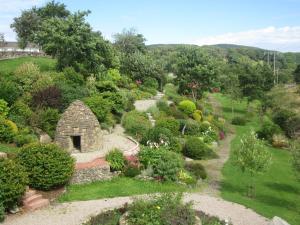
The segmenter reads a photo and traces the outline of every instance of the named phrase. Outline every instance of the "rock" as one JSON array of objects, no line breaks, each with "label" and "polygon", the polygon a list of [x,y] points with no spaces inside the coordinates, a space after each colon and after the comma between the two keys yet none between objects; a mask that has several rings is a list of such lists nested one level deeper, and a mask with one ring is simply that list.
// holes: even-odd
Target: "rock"
[{"label": "rock", "polygon": [[211,143],[212,149],[217,149],[218,147],[218,143],[214,141],[214,142]]},{"label": "rock", "polygon": [[185,161],[188,162],[193,161],[193,159],[186,157],[185,156]]},{"label": "rock", "polygon": [[273,218],[269,224],[270,225],[290,225],[290,224],[286,222],[286,221],[279,217],[276,216],[274,217]]},{"label": "rock", "polygon": [[42,133],[40,136],[40,139],[39,140],[41,144],[48,144],[52,142],[52,140],[50,136],[46,133]]},{"label": "rock", "polygon": [[16,205],[15,207],[9,210],[9,211],[11,214],[15,214],[19,212],[20,210]]},{"label": "rock", "polygon": [[7,158],[7,153],[3,152],[0,152],[0,158]]}]

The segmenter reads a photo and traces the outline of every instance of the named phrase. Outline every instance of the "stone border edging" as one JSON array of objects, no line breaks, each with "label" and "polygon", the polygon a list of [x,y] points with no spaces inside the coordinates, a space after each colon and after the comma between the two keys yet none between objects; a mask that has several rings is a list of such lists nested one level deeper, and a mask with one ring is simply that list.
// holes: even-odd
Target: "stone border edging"
[{"label": "stone border edging", "polygon": [[128,150],[124,151],[125,152],[133,152],[137,153],[140,146],[139,142],[132,137],[130,136],[126,136],[126,138],[135,143],[136,146]]}]

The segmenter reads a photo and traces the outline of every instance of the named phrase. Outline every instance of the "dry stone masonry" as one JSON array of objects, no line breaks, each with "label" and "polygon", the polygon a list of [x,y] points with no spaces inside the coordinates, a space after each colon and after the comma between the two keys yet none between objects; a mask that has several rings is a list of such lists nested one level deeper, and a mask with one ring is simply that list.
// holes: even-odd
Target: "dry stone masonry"
[{"label": "dry stone masonry", "polygon": [[101,150],[102,144],[102,135],[100,125],[96,117],[93,113],[82,101],[77,100],[71,104],[63,114],[61,118],[58,123],[56,130],[55,141],[58,145],[65,149],[69,152],[88,152],[92,151]]}]

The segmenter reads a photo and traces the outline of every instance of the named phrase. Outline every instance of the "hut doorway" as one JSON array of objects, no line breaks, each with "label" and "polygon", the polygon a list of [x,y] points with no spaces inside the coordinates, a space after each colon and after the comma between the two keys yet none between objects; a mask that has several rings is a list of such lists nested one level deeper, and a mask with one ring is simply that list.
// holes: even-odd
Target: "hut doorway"
[{"label": "hut doorway", "polygon": [[73,145],[73,148],[77,150],[81,151],[81,136],[71,136],[72,141]]}]

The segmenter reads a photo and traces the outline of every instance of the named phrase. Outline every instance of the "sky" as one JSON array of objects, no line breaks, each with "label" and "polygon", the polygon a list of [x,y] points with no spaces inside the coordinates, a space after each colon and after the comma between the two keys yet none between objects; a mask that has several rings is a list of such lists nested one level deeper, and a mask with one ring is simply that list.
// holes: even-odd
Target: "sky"
[{"label": "sky", "polygon": [[[120,32],[125,28],[135,28],[138,32],[143,34],[147,40],[146,44],[169,44],[180,43],[202,45],[207,45],[224,43],[231,44],[238,44],[258,47],[272,50],[300,52],[300,0],[206,0],[83,0],[61,0],[71,11],[86,10],[91,10],[91,14],[86,18],[95,31],[101,31],[103,35],[106,39],[113,40],[113,34]],[[5,33],[5,39],[9,41],[16,40],[16,35],[10,28],[13,18],[19,16],[22,10],[28,9],[35,5],[40,6],[44,5],[48,1],[44,0],[0,0],[0,33]]]}]

